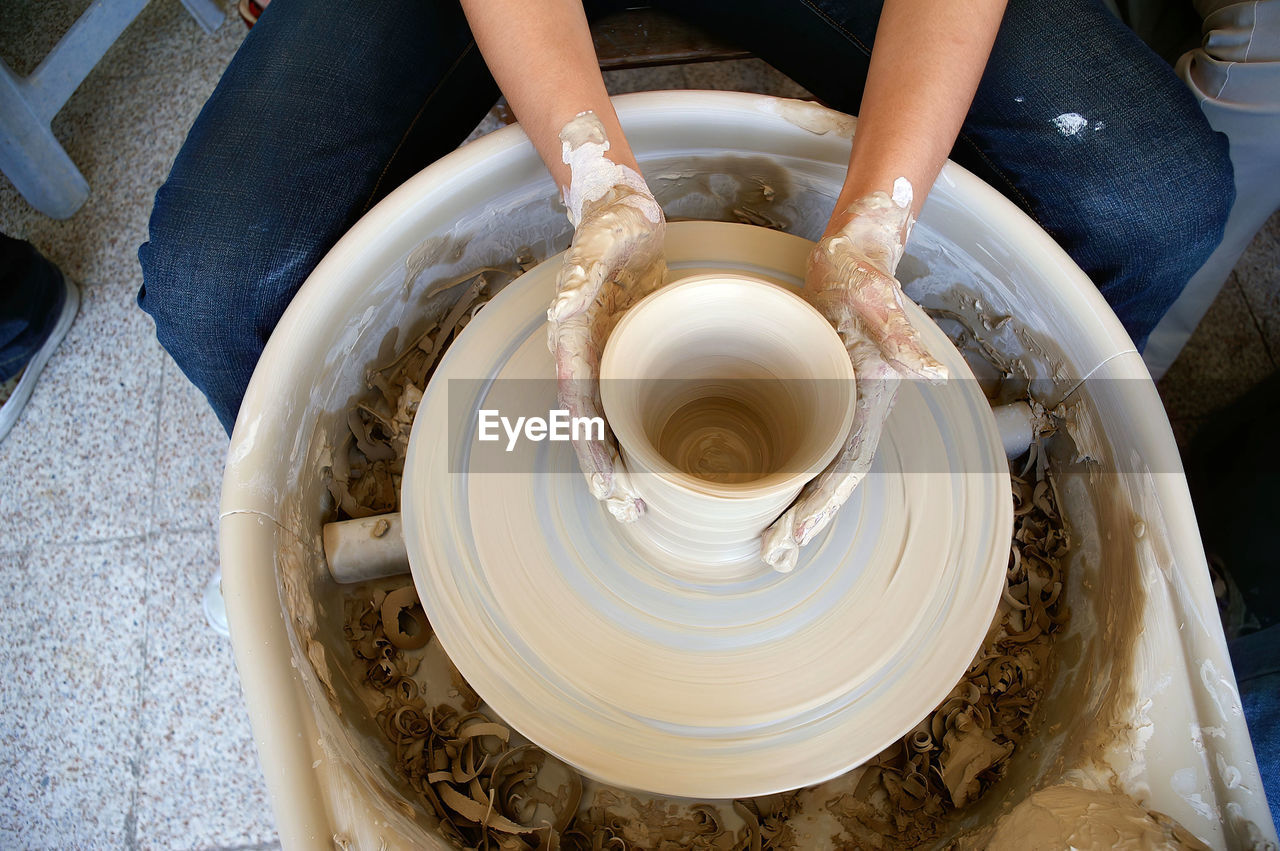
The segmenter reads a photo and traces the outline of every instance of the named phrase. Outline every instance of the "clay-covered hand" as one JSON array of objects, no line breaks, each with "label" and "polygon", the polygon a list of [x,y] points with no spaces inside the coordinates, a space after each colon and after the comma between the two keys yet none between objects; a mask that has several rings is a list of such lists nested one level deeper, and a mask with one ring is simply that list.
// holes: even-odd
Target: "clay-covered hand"
[{"label": "clay-covered hand", "polygon": [[[566,125],[560,132],[564,162],[570,167],[571,181],[565,192],[565,201],[575,233],[558,278],[556,296],[548,311],[550,346],[556,361],[559,405],[573,417],[604,417],[599,395],[600,362],[605,343],[620,317],[629,307],[662,284],[665,272],[663,249],[665,221],[660,207],[636,170],[614,163],[605,156],[610,147],[604,127],[595,114],[587,111]],[[645,506],[631,486],[613,435],[607,426],[602,440],[575,439],[574,448],[593,495],[620,521],[635,521]]]},{"label": "clay-covered hand", "polygon": [[905,376],[937,381],[946,378],[946,369],[926,351],[902,306],[904,296],[894,274],[912,224],[910,183],[901,177],[894,185],[893,196],[878,191],[852,204],[845,213],[847,220],[840,230],[819,242],[809,257],[804,295],[836,328],[849,353],[857,383],[857,402],[851,430],[843,449],[821,474],[804,487],[794,503],[762,535],[762,558],[777,570],[786,573],[796,566],[798,550],[824,529],[870,469],[884,423],[892,409],[900,380]]}]

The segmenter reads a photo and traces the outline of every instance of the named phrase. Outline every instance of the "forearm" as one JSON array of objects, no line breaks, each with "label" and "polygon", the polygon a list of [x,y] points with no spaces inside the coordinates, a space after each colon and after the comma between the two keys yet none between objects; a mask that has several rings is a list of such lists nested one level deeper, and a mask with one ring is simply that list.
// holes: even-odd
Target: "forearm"
[{"label": "forearm", "polygon": [[611,144],[607,157],[619,164],[636,168],[634,157],[622,133],[605,88],[580,0],[462,0],[462,5],[482,55],[511,108],[562,191],[568,186],[569,170],[563,162],[559,132],[575,116],[587,110],[595,112],[604,125]]},{"label": "forearm", "polygon": [[913,213],[918,213],[956,139],[986,64],[1005,6],[1005,0],[886,0],[879,22],[846,180],[826,234],[837,232],[848,219],[843,213],[852,203],[878,190],[892,194],[895,179],[905,176],[913,189]]}]

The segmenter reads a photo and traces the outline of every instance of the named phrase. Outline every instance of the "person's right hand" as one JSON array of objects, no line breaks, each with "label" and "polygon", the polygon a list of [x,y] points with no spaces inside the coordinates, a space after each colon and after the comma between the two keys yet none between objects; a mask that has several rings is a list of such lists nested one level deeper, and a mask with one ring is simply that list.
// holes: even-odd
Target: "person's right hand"
[{"label": "person's right hand", "polygon": [[[603,124],[590,112],[578,116],[561,131],[564,161],[573,175],[564,197],[575,232],[558,277],[556,296],[548,311],[549,343],[556,360],[559,405],[573,417],[604,417],[599,395],[600,361],[606,341],[623,312],[662,284],[665,273],[663,250],[665,221],[660,207],[638,172],[604,157],[610,146]],[[584,437],[574,441],[574,448],[591,492],[621,522],[634,521],[644,510],[644,503],[632,488],[607,420],[603,441]]]}]

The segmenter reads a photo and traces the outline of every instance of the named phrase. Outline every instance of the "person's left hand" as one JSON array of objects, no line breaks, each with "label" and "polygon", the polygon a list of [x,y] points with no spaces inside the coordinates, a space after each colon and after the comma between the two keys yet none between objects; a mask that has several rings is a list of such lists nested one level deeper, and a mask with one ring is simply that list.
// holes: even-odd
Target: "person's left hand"
[{"label": "person's left hand", "polygon": [[804,296],[832,323],[847,348],[857,381],[856,409],[849,436],[841,451],[822,473],[804,487],[794,503],[761,535],[762,558],[781,573],[795,568],[799,550],[827,525],[870,469],[881,433],[895,400],[899,382],[905,376],[937,381],[947,377],[946,369],[925,350],[902,305],[903,294],[894,274],[912,223],[910,186],[904,178],[895,185],[894,198],[881,191],[855,202],[843,213],[848,219],[838,231],[819,242],[809,257]]},{"label": "person's left hand", "polygon": [[[573,174],[565,199],[575,232],[558,277],[556,296],[548,311],[549,343],[556,360],[559,404],[573,417],[604,417],[599,395],[600,359],[610,333],[627,309],[661,285],[665,276],[664,241],[665,221],[660,207],[637,171],[604,158],[609,145],[603,125],[592,112],[578,116],[561,131],[565,161]],[[631,485],[607,420],[603,441],[584,436],[572,443],[591,492],[620,521],[633,522],[644,510],[644,504]]]}]

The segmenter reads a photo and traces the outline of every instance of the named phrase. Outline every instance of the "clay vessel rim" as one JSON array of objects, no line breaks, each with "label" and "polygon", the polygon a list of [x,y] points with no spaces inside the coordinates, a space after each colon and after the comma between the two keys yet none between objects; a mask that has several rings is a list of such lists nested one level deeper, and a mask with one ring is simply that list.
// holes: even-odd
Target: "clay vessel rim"
[{"label": "clay vessel rim", "polygon": [[602,405],[607,417],[610,405],[605,397],[612,396],[610,378],[619,378],[618,349],[614,343],[626,328],[661,302],[670,300],[698,288],[728,284],[785,297],[786,303],[813,324],[803,332],[813,335],[815,351],[828,355],[839,379],[846,379],[848,389],[844,415],[839,428],[832,430],[831,436],[812,462],[797,470],[769,472],[749,481],[734,483],[720,483],[685,472],[666,459],[637,428],[628,423],[611,424],[623,455],[634,455],[648,471],[637,475],[655,475],[687,494],[731,500],[767,499],[812,479],[830,464],[842,447],[852,425],[857,397],[855,374],[842,340],[826,318],[794,289],[755,277],[733,272],[715,272],[689,276],[664,285],[629,308],[612,330],[601,357],[600,365]]}]

